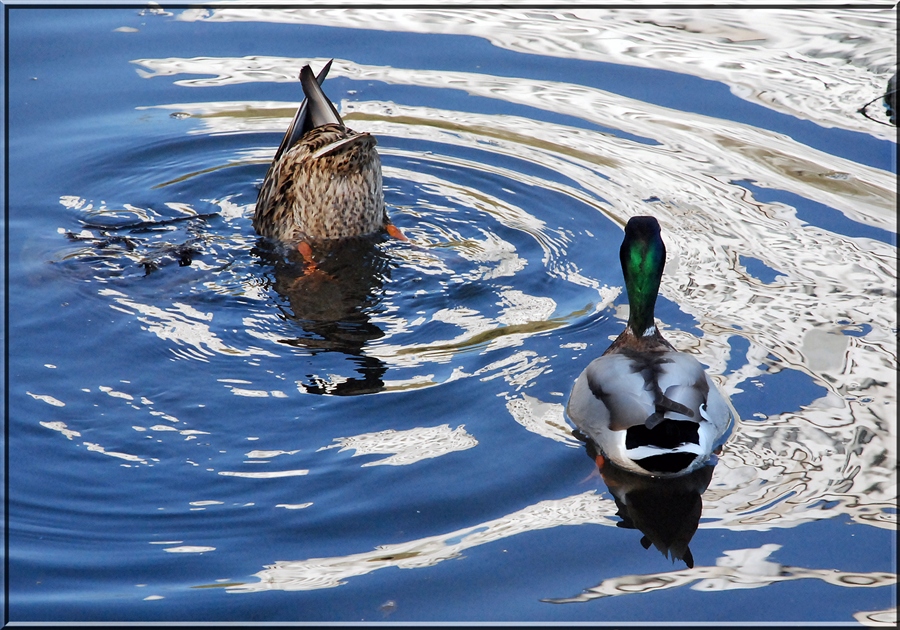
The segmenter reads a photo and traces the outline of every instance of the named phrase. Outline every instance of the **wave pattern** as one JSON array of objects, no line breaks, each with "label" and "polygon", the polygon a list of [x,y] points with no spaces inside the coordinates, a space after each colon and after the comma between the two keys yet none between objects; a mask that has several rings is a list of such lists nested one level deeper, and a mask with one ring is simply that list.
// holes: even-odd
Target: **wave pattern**
[{"label": "wave pattern", "polygon": [[[447,168],[481,169],[505,180],[558,191],[582,203],[580,220],[589,226],[596,211],[618,224],[649,210],[659,219],[670,245],[662,292],[695,318],[703,336],[668,329],[667,334],[680,349],[697,353],[732,395],[762,376],[792,369],[812,377],[827,393],[799,410],[741,422],[727,448],[707,497],[706,516],[728,527],[758,529],[792,525],[846,512],[859,522],[894,528],[896,391],[895,312],[895,246],[870,238],[844,236],[804,222],[790,204],[758,201],[745,181],[759,188],[785,191],[839,210],[850,220],[895,233],[894,175],[819,151],[763,129],[659,107],[583,86],[459,73],[372,67],[335,59],[331,75],[432,88],[451,87],[476,95],[572,115],[603,127],[650,139],[651,143],[513,116],[494,116],[378,102],[343,102],[340,107],[348,124],[381,137],[474,150],[479,161],[384,147],[383,153],[400,161],[432,162]],[[521,344],[529,332],[564,328],[574,317],[558,313],[552,298],[500,291],[501,303],[511,305],[492,317],[465,307],[435,311],[430,319],[456,325],[460,335],[426,344],[394,342],[410,338],[411,323],[395,310],[376,319],[390,332],[366,350],[391,365],[415,368],[425,363],[450,361],[462,349],[489,338],[489,346]],[[540,216],[490,195],[411,168],[385,167],[386,178],[411,182],[456,206],[475,208],[532,237],[548,274],[601,292],[594,309],[604,310],[619,291],[583,273],[565,254],[572,235],[554,229]],[[184,85],[200,87],[255,80],[289,80],[302,59],[256,58],[138,60],[150,76],[199,75],[204,78],[179,80]],[[168,106],[201,117],[205,134],[261,131],[263,112],[271,111],[270,132],[281,129],[290,105],[253,103],[254,118],[245,118],[241,104],[197,103]],[[495,234],[483,233],[472,247],[456,250],[476,265],[463,279],[473,282],[518,274],[528,261]],[[423,218],[422,207],[408,229],[415,242],[425,246],[396,254],[423,275],[451,273],[442,260],[428,253],[440,244],[474,238],[442,226],[438,235],[426,227],[444,207]],[[512,156],[564,175],[562,182],[518,174],[494,165],[489,155]],[[761,282],[744,267],[745,258],[759,259],[779,274],[772,282]],[[726,372],[734,336],[749,341],[745,363]],[[522,423],[521,404],[511,400],[510,412]],[[527,369],[526,385],[541,373]],[[450,378],[468,375],[460,365]],[[422,383],[420,373],[404,383]]]},{"label": "wave pattern", "polygon": [[[760,380],[789,370],[809,379],[825,393],[811,401],[776,413],[754,413],[738,423],[704,496],[704,528],[765,531],[843,515],[867,526],[896,529],[896,174],[828,154],[770,130],[649,104],[588,86],[472,73],[396,68],[336,59],[328,76],[433,90],[463,90],[469,95],[573,117],[577,126],[506,114],[488,114],[371,100],[343,100],[339,107],[347,123],[379,138],[391,214],[412,240],[409,246],[383,242],[374,255],[386,268],[365,281],[380,289],[378,302],[354,305],[364,316],[351,357],[378,371],[378,382],[356,383],[362,393],[437,387],[462,379],[499,380],[510,421],[560,447],[574,447],[559,396],[542,386],[558,361],[592,359],[584,331],[604,319],[625,320],[617,279],[588,258],[582,242],[608,247],[594,236],[643,213],[657,216],[670,252],[660,293],[696,322],[696,332],[661,326],[675,346],[696,355],[732,397],[757,387]],[[180,12],[179,20],[251,20],[478,35],[511,50],[688,72],[727,84],[741,97],[816,123],[888,138],[886,131],[855,115],[859,95],[878,94],[895,49],[892,12],[772,11],[764,34],[746,12],[671,10],[663,20],[637,10],[581,10],[520,12],[321,9],[286,11],[223,9]],[[54,260],[110,308],[132,317],[177,360],[203,362],[229,355],[258,368],[251,378],[222,381],[232,395],[295,399],[313,393],[339,393],[359,376],[334,370],[303,381],[268,367],[284,356],[309,356],[338,341],[318,328],[301,331],[285,322],[290,305],[256,271],[250,200],[216,196],[193,206],[176,201],[154,208],[100,203],[75,190],[59,200],[80,229],[62,230],[73,243]],[[224,585],[231,592],[323,589],[386,566],[423,567],[457,556],[466,548],[526,531],[580,523],[614,526],[615,503],[589,494],[540,503],[481,525],[348,556],[278,562],[257,574],[259,583]],[[253,139],[216,166],[182,172],[157,184],[163,191],[221,170],[267,163],[274,149],[267,135],[282,133],[297,104],[270,101],[214,102],[199,100],[145,107],[193,122],[188,135],[212,139],[244,134]],[[894,584],[897,576],[767,567],[771,547],[730,551],[713,568],[609,580],[567,602],[691,584],[697,589],[751,588],[789,579],[811,578],[851,587]],[[298,66],[326,60],[259,57],[135,59],[141,77],[178,77],[176,84],[197,89],[235,84],[295,81]],[[339,437],[320,449],[389,455],[361,466],[408,465],[481,445],[466,429],[444,425]],[[849,236],[809,222],[788,201],[764,201],[772,192],[818,203],[878,237]],[[188,256],[192,275],[172,287],[169,304],[126,281]],[[282,471],[220,471],[218,475],[260,478],[309,473],[305,468]],[[539,354],[528,341],[549,333],[559,337],[558,354]],[[89,450],[151,466],[159,459],[111,451],[84,441]],[[41,422],[69,440],[82,436],[76,422]],[[66,398],[53,391],[30,396],[57,408]],[[750,271],[752,259],[776,272],[767,282]],[[206,295],[240,299],[240,308],[204,301]],[[152,228],[149,236],[123,236],[138,223]],[[165,424],[148,431],[187,437]],[[823,69],[833,81],[825,85],[810,67]],[[220,436],[201,431],[211,450]],[[315,454],[303,460],[313,470]]]},{"label": "wave pattern", "polygon": [[800,10],[786,8],[708,9],[668,8],[663,12],[639,8],[589,9],[568,7],[564,10],[468,8],[464,11],[404,8],[253,10],[229,8],[189,11],[179,14],[179,20],[220,22],[239,21],[304,24],[349,28],[468,35],[486,39],[496,46],[517,52],[629,65],[689,74],[728,85],[736,96],[824,126],[866,132],[891,141],[896,137],[892,130],[857,115],[858,108],[884,93],[888,79],[896,69],[896,15],[892,9],[855,10],[837,7]]}]

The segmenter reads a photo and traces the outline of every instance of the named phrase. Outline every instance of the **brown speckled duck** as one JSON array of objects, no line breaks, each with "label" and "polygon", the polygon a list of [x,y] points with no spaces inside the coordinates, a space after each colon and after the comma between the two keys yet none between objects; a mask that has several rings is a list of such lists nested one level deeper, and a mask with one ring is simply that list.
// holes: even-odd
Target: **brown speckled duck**
[{"label": "brown speckled duck", "polygon": [[309,244],[350,237],[364,236],[385,229],[394,237],[404,239],[402,233],[388,221],[383,197],[381,163],[375,147],[376,141],[372,134],[356,132],[346,127],[337,111],[320,87],[331,65],[330,60],[316,77],[308,64],[301,69],[300,80],[305,96],[276,153],[260,190],[252,225],[260,235],[290,244],[303,251],[309,251]]}]

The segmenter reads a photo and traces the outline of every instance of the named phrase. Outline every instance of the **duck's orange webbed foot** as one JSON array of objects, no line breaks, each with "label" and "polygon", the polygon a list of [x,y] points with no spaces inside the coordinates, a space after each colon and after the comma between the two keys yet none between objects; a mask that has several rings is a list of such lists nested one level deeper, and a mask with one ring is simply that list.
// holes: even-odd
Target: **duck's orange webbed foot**
[{"label": "duck's orange webbed foot", "polygon": [[302,241],[297,244],[296,248],[302,257],[304,264],[304,275],[309,275],[317,270],[318,268],[313,258],[313,254],[311,246],[306,241]]},{"label": "duck's orange webbed foot", "polygon": [[334,280],[333,276],[327,272],[320,269],[313,258],[313,251],[309,243],[302,241],[296,245],[296,249],[302,258],[303,264],[303,273],[295,278],[292,283],[293,289],[298,289],[300,286],[305,285],[309,282],[317,282]]},{"label": "duck's orange webbed foot", "polygon": [[399,240],[406,241],[410,240],[403,233],[399,228],[392,223],[387,223],[385,226],[386,231],[390,236]]}]

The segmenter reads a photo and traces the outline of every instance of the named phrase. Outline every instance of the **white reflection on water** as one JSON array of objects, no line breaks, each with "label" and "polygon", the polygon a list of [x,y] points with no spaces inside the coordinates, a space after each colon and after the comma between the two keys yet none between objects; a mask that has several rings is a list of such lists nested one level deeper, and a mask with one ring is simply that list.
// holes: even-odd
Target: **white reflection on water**
[{"label": "white reflection on water", "polygon": [[[543,501],[511,514],[474,526],[439,535],[401,543],[380,546],[371,551],[345,556],[276,562],[254,575],[259,582],[224,584],[228,592],[243,593],[274,590],[299,591],[336,587],[346,583],[347,579],[390,567],[405,569],[428,567],[460,556],[465,550],[526,532],[561,526],[593,524],[614,525],[616,514],[615,502],[588,492],[558,500]],[[760,548],[725,551],[723,557],[717,559],[716,566],[696,566],[691,569],[644,575],[628,575],[609,579],[575,597],[544,600],[556,603],[575,603],[603,597],[648,592],[693,584],[692,590],[718,591],[764,587],[777,582],[804,579],[819,579],[836,586],[851,587],[881,587],[896,584],[896,574],[880,572],[866,573],[784,566],[767,558],[781,546],[768,543]]]},{"label": "white reflection on water", "polygon": [[66,422],[56,421],[50,422],[42,421],[38,423],[43,427],[60,432],[63,435],[70,440],[74,437],[80,437],[81,433],[67,428]]},{"label": "white reflection on water", "polygon": [[543,402],[536,398],[523,393],[520,397],[510,398],[506,404],[507,410],[518,423],[531,432],[576,448],[582,444],[572,437],[572,429],[566,422],[563,405]]},{"label": "white reflection on water", "polygon": [[710,592],[764,587],[779,582],[803,579],[818,579],[832,585],[853,588],[874,588],[894,585],[897,581],[896,574],[878,572],[866,573],[836,571],[832,569],[809,569],[801,567],[786,566],[768,559],[770,555],[780,549],[782,545],[766,544],[759,548],[724,551],[724,556],[716,559],[716,566],[698,566],[691,569],[661,573],[625,576],[609,579],[575,597],[543,600],[555,603],[568,603],[583,602],[605,597],[657,591],[689,585],[691,589]]},{"label": "white reflection on water", "polygon": [[[735,394],[757,377],[789,368],[810,375],[828,393],[801,409],[738,424],[706,496],[707,515],[726,527],[760,529],[797,524],[846,512],[858,521],[884,527],[895,526],[895,449],[896,381],[895,245],[863,237],[849,237],[804,223],[789,204],[759,202],[738,182],[751,179],[759,187],[788,191],[840,211],[850,220],[896,232],[896,175],[816,150],[779,134],[739,123],[658,107],[593,88],[484,75],[365,66],[336,59],[331,75],[433,87],[456,87],[475,95],[506,100],[570,115],[656,141],[650,144],[523,118],[447,111],[379,102],[343,102],[343,114],[358,129],[382,135],[489,150],[550,166],[578,183],[580,188],[531,179],[533,185],[564,189],[620,223],[649,209],[661,222],[670,252],[661,292],[698,320],[703,337],[666,329],[676,347],[698,354],[729,393]],[[550,298],[522,295],[514,298],[529,307],[494,319],[464,306],[435,312],[431,319],[455,324],[463,331],[458,337],[423,345],[395,344],[411,326],[396,313],[382,317],[389,334],[366,351],[395,366],[450,361],[460,348],[494,330],[505,319],[555,326]],[[205,75],[182,83],[194,86],[266,79],[288,80],[304,60],[253,58],[251,76],[246,59],[189,59],[139,60],[157,76],[184,73]],[[485,207],[503,223],[531,234],[543,246],[547,271],[565,269],[565,237],[521,209],[495,199]],[[386,171],[387,175],[419,179],[445,197],[468,206],[484,204],[485,194],[409,171]],[[741,265],[741,257],[757,258],[780,273],[770,284],[758,281]],[[245,118],[219,115],[202,119],[210,132],[241,131]],[[518,271],[503,261],[508,248],[501,247],[488,257],[494,266],[475,275],[484,278]],[[510,401],[510,414],[528,429],[562,441],[559,435],[529,420],[520,403]],[[723,374],[731,356],[731,336],[749,340],[745,363]],[[553,274],[595,288],[600,284],[570,268]],[[496,347],[524,341],[511,330],[489,342]],[[400,253],[408,264],[429,268],[421,253]],[[460,159],[432,154],[414,157],[448,164]],[[603,287],[597,310],[604,308],[616,293]],[[864,324],[871,328],[862,336],[848,336],[843,330]],[[222,105],[200,103],[193,111],[222,111]],[[535,382],[540,370],[530,373],[525,382]]]},{"label": "white reflection on water", "polygon": [[897,627],[897,607],[874,611],[862,611],[854,613],[853,617],[862,624],[868,626]]},{"label": "white reflection on water", "polygon": [[339,586],[351,577],[370,573],[376,570],[393,566],[400,568],[416,568],[432,566],[444,560],[456,558],[466,549],[498,540],[520,533],[553,527],[589,523],[614,524],[615,507],[612,501],[601,499],[591,491],[564,499],[543,501],[516,512],[494,520],[448,533],[403,543],[380,546],[372,551],[347,556],[327,558],[313,558],[301,561],[279,561],[256,574],[260,582],[228,586],[227,591],[240,593],[270,590],[310,590]]},{"label": "white reflection on water", "polygon": [[[182,12],[178,20],[251,21],[477,36],[511,51],[628,65],[685,73],[726,84],[737,96],[824,126],[864,131],[894,141],[895,131],[854,114],[861,105],[883,93],[888,79],[896,68],[896,11],[885,8],[867,11],[822,7],[805,11],[787,8],[749,9],[693,9],[673,7],[658,11],[638,7],[607,10],[579,8],[551,9],[493,9],[466,7],[464,11],[448,9],[367,8],[264,10],[228,8]],[[267,68],[253,68],[253,72],[266,72]]]},{"label": "white reflection on water", "polygon": [[339,452],[354,450],[353,457],[364,455],[383,454],[391,454],[387,458],[366,462],[362,466],[390,465],[395,466],[412,464],[422,460],[441,456],[453,452],[465,450],[475,447],[478,443],[476,439],[464,429],[464,424],[452,430],[448,424],[432,427],[418,427],[403,431],[389,430],[346,437],[334,438],[335,444],[319,448],[318,451],[339,448]]},{"label": "white reflection on water", "polygon": [[[588,190],[599,193],[616,207],[629,200],[632,212],[641,199],[659,195],[660,178],[679,162],[683,172],[677,188],[686,200],[697,200],[698,194],[711,185],[701,175],[755,180],[760,186],[786,190],[831,206],[858,222],[896,231],[893,200],[884,196],[885,190],[892,191],[891,174],[807,147],[781,134],[731,121],[658,106],[586,86],[459,72],[418,70],[363,65],[336,58],[328,76],[424,87],[461,89],[474,96],[493,98],[572,116],[660,143],[658,147],[583,129],[577,129],[511,116],[494,116],[464,112],[442,112],[433,108],[407,107],[393,103],[343,101],[341,105],[342,116],[360,130],[383,135],[400,135],[398,128],[367,124],[371,119],[397,122],[411,134],[428,134],[429,140],[466,144],[459,131],[468,131],[482,149],[495,144],[497,136],[510,135],[521,158],[541,148],[550,149],[565,161],[585,161],[587,166],[606,164],[625,171],[631,184],[624,192],[615,180],[581,181],[583,177],[574,178]],[[190,87],[209,87],[260,80],[256,74],[244,74],[249,58],[196,58],[188,59],[141,59],[134,62],[152,70],[147,78],[184,73],[201,75],[205,78],[175,81]],[[295,81],[296,68],[306,62],[320,67],[329,60],[270,57],[253,57],[252,62],[267,66],[267,81]],[[243,131],[246,124],[245,117],[202,117],[210,132]],[[441,121],[452,122],[454,128],[436,138],[429,134],[441,133]],[[212,103],[212,111],[224,109],[222,104]],[[289,104],[277,104],[277,111],[282,113]],[[283,130],[283,125],[273,125],[270,131]],[[536,161],[554,160],[553,154]],[[166,106],[183,110],[188,105]],[[856,199],[864,206],[857,213]],[[405,124],[411,118],[420,125]],[[687,176],[696,167],[695,177]],[[195,110],[207,104],[196,103]],[[716,197],[728,197],[717,191]]]},{"label": "white reflection on water", "polygon": [[34,394],[30,392],[26,391],[26,394],[37,400],[44,402],[53,406],[60,407],[64,407],[65,403],[53,397],[48,395]]},{"label": "white reflection on water", "polygon": [[[391,157],[489,172],[497,177],[562,192],[599,215],[583,217],[586,226],[604,216],[622,225],[632,215],[653,213],[664,227],[669,255],[661,292],[697,321],[701,336],[661,326],[677,348],[695,353],[733,397],[759,377],[790,369],[807,375],[827,393],[801,408],[739,422],[704,496],[704,528],[764,530],[847,514],[857,522],[891,530],[896,527],[896,246],[891,242],[842,235],[804,222],[790,204],[759,202],[745,185],[791,193],[841,212],[847,220],[896,235],[896,174],[837,157],[763,128],[657,106],[587,86],[481,74],[373,66],[337,59],[329,76],[435,89],[459,89],[476,96],[568,115],[623,135],[521,118],[372,101],[343,101],[341,114],[357,129],[434,148],[442,145],[482,150],[483,161],[406,149],[383,149]],[[736,95],[817,123],[894,139],[893,133],[855,114],[856,107],[883,91],[897,47],[893,12],[825,11],[754,13],[674,10],[649,17],[647,11],[529,11],[527,20],[517,11],[314,10],[292,11],[222,9],[181,14],[181,19],[290,21],[348,27],[475,34],[509,49],[688,72],[728,84]],[[482,352],[525,344],[532,333],[565,328],[580,315],[560,312],[553,298],[509,289],[497,292],[498,312],[486,314],[468,306],[442,307],[419,320],[390,306],[371,319],[386,333],[364,349],[393,368],[386,390],[435,385],[437,377],[412,368],[454,362],[450,378],[503,379],[516,394],[506,394],[506,409],[522,428],[566,446],[574,445],[565,427],[562,403],[518,391],[539,383],[551,360],[525,348],[470,373],[457,359],[462,350],[484,343]],[[278,562],[257,575],[261,582],[228,588],[236,592],[325,588],[379,568],[431,566],[470,547],[525,531],[581,523],[615,525],[615,503],[589,493],[557,501],[544,501],[499,519],[446,534],[340,557]],[[473,208],[534,239],[550,277],[596,291],[595,312],[605,311],[619,294],[565,258],[572,235],[498,196],[411,168],[385,167],[386,178],[413,182],[453,206]],[[605,581],[581,599],[689,584],[700,590],[759,587],[779,581],[812,578],[847,587],[893,585],[897,576],[783,567],[769,560],[773,545],[729,552],[713,567]],[[206,361],[213,353],[273,357],[280,335],[271,331],[272,317],[258,313],[243,319],[245,339],[216,330],[211,314],[176,305],[165,310],[104,287],[110,306],[136,316],[181,358]],[[450,241],[469,264],[467,281],[516,277],[528,262],[515,246],[488,230],[436,223],[445,206],[400,208],[437,224],[428,229],[414,225],[408,232],[420,246],[391,252],[424,276],[451,277],[455,271],[434,250]],[[175,83],[196,88],[243,82],[293,82],[303,62],[321,66],[325,59],[248,58],[136,59],[145,77],[197,75]],[[189,102],[159,106],[195,117],[194,134],[281,133],[297,103],[261,102]],[[331,447],[393,456],[367,465],[393,463],[427,429],[336,438]],[[567,185],[491,165],[490,155],[516,157],[566,176]],[[423,344],[412,333],[426,321],[449,324],[458,334]],[[756,258],[780,274],[766,283],[750,275],[741,258]],[[95,214],[109,211],[73,194],[60,199],[67,208]],[[267,161],[275,147],[246,149],[234,164]],[[226,221],[245,220],[251,210],[224,200],[219,203]],[[237,396],[280,391],[260,386],[231,389]],[[63,423],[41,423],[69,438],[80,434]],[[749,342],[745,357],[733,356],[733,340]],[[126,206],[111,212],[142,217],[142,209]],[[265,297],[248,284],[242,294],[261,301]],[[225,472],[221,475],[272,476],[280,473]],[[230,247],[245,248],[249,242],[235,234]],[[209,291],[232,291],[211,281]],[[399,437],[404,445],[384,445]]]},{"label": "white reflection on water", "polygon": [[211,330],[209,324],[213,319],[213,313],[203,313],[187,304],[177,303],[166,309],[147,304],[142,304],[128,298],[120,292],[112,289],[100,289],[100,295],[112,297],[116,305],[111,307],[127,314],[139,314],[137,319],[147,325],[146,330],[155,334],[161,339],[174,342],[179,348],[171,350],[177,356],[206,362],[215,353],[237,356],[246,356],[259,355],[273,357],[278,355],[252,346],[245,349],[236,348],[225,343]]},{"label": "white reflection on water", "polygon": [[298,476],[306,476],[310,471],[306,469],[296,469],[294,470],[271,471],[257,472],[227,471],[219,471],[218,474],[223,476],[247,478],[252,479],[269,479]]}]

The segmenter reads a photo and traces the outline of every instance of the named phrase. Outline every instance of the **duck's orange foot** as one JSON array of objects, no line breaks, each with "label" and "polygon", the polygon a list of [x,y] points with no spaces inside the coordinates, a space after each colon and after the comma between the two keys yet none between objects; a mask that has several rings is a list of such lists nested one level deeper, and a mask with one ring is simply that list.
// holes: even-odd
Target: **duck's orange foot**
[{"label": "duck's orange foot", "polygon": [[398,227],[391,223],[387,223],[385,226],[386,231],[390,236],[399,240],[407,241],[409,240]]},{"label": "duck's orange foot", "polygon": [[302,257],[304,264],[304,275],[308,275],[319,269],[313,259],[313,254],[311,246],[305,241],[302,241],[297,244],[296,248]]},{"label": "duck's orange foot", "polygon": [[595,463],[597,464],[598,468],[598,469],[602,469],[605,465],[606,461],[603,455],[601,454],[597,454],[595,458]]}]

